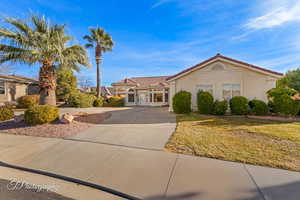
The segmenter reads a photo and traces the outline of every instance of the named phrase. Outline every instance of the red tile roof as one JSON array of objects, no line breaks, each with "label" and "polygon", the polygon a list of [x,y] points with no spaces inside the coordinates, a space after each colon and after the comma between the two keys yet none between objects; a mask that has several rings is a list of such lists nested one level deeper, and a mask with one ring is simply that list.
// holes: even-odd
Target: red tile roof
[{"label": "red tile roof", "polygon": [[283,76],[283,74],[281,73],[270,70],[260,67],[254,65],[241,61],[237,60],[227,57],[224,56],[220,54],[217,54],[217,55],[206,60],[196,65],[182,71],[166,79],[169,80],[170,80],[176,77],[192,70],[202,65],[204,65],[214,60],[219,58],[231,61],[232,62],[233,62],[247,66],[254,69],[269,73],[279,76]]},{"label": "red tile roof", "polygon": [[120,84],[123,85],[134,85],[138,87],[144,88],[151,87],[161,87],[168,86],[168,84],[166,81],[169,76],[154,76],[152,77],[139,77],[125,78],[125,79],[118,82],[112,84],[112,85],[116,85]]}]

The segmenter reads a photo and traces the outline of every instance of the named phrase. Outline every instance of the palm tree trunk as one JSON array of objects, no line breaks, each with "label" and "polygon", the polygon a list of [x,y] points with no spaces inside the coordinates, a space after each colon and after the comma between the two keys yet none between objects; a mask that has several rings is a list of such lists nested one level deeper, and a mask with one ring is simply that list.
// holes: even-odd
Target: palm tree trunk
[{"label": "palm tree trunk", "polygon": [[101,85],[100,70],[101,53],[101,47],[98,43],[96,47],[95,53],[97,68],[97,90],[96,88],[97,92],[97,96],[98,98],[101,97]]},{"label": "palm tree trunk", "polygon": [[40,97],[40,104],[43,105],[51,105],[56,106],[56,92],[55,94],[56,86],[56,76],[54,68],[51,62],[45,61],[40,69],[39,77]]},{"label": "palm tree trunk", "polygon": [[101,90],[100,75],[100,62],[97,61],[97,90],[96,88],[97,92],[97,96],[98,98],[101,97]]}]

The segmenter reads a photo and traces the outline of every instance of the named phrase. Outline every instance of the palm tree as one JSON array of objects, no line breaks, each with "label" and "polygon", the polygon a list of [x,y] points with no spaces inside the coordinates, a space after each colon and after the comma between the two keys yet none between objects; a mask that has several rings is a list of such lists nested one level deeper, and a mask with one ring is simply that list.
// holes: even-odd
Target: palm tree
[{"label": "palm tree", "polygon": [[110,35],[100,28],[90,28],[91,35],[86,35],[83,37],[88,43],[84,46],[87,48],[91,48],[95,47],[95,56],[97,67],[97,97],[99,97],[101,96],[101,92],[100,69],[100,62],[102,54],[102,52],[104,52],[111,51],[114,44],[114,43]]},{"label": "palm tree", "polygon": [[78,71],[80,66],[88,66],[89,64],[86,50],[81,46],[77,45],[67,46],[67,42],[73,39],[65,34],[65,25],[52,24],[43,17],[32,15],[29,23],[19,19],[11,18],[5,18],[5,21],[12,27],[10,28],[4,27],[0,28],[0,38],[2,38],[0,45],[0,64],[7,62],[18,63],[32,65],[41,64],[39,75],[40,97],[40,104],[45,105],[56,105],[56,97],[55,93],[56,85],[56,67],[61,65],[68,66]]}]

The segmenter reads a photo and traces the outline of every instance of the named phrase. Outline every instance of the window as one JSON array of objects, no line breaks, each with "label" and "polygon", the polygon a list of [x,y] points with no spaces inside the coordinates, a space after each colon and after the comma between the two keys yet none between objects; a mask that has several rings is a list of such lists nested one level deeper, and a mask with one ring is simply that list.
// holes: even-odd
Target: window
[{"label": "window", "polygon": [[129,89],[131,90],[128,90],[128,102],[130,103],[134,103],[135,101],[135,93],[133,89]]},{"label": "window", "polygon": [[233,97],[235,96],[239,96],[241,95],[240,88],[240,84],[224,84],[223,87],[223,98],[228,101]]},{"label": "window", "polygon": [[163,93],[154,93],[154,102],[163,102]]},{"label": "window", "polygon": [[5,83],[2,79],[0,82],[0,94],[5,94]]},{"label": "window", "polygon": [[217,64],[215,65],[211,68],[213,71],[219,71],[224,70],[224,66],[220,64]]},{"label": "window", "polygon": [[168,103],[169,101],[169,92],[166,88],[165,93],[165,103]]},{"label": "window", "polygon": [[213,85],[197,85],[197,93],[200,89],[202,91],[211,93],[213,96]]}]

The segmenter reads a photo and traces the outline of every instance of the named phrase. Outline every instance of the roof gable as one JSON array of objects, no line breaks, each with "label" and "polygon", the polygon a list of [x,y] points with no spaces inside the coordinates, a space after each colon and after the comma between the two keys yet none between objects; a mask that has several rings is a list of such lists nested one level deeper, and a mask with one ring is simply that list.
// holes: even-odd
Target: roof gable
[{"label": "roof gable", "polygon": [[192,72],[196,70],[201,69],[211,64],[221,61],[230,63],[235,65],[241,67],[254,71],[269,75],[274,77],[279,78],[283,76],[283,74],[278,72],[273,71],[260,67],[247,63],[240,61],[227,57],[224,56],[220,54],[217,54],[217,55],[206,60],[194,66],[180,72],[172,76],[167,79],[168,81],[175,80]]},{"label": "roof gable", "polygon": [[168,85],[167,81],[166,81],[169,76],[154,76],[152,77],[137,77],[127,78],[118,82],[111,84],[114,86],[120,85],[124,85],[135,86],[143,88],[152,87],[163,87],[168,86]]}]

